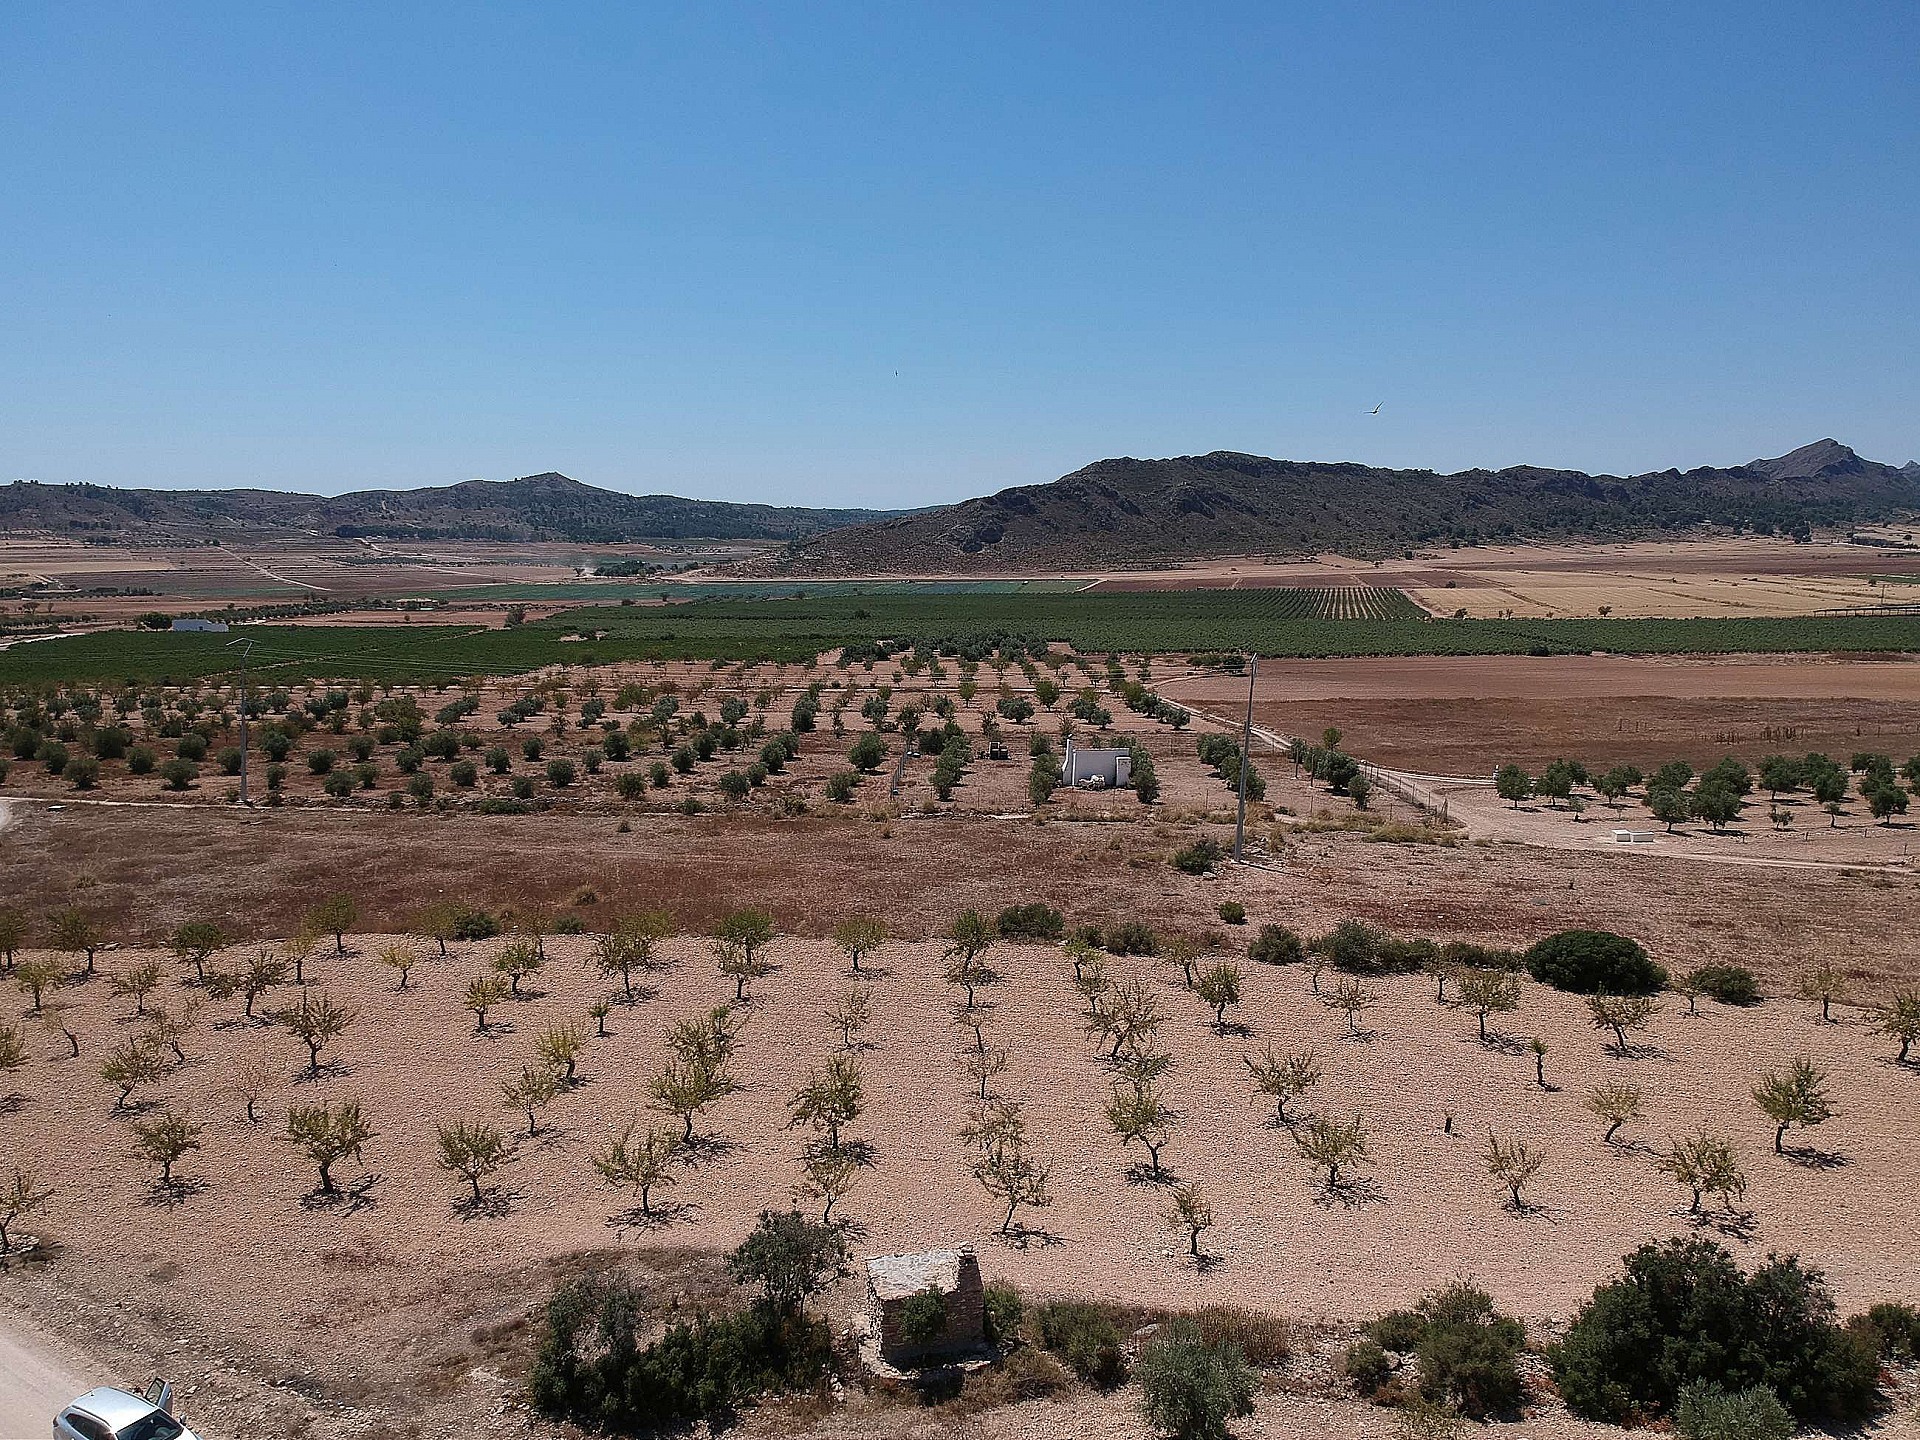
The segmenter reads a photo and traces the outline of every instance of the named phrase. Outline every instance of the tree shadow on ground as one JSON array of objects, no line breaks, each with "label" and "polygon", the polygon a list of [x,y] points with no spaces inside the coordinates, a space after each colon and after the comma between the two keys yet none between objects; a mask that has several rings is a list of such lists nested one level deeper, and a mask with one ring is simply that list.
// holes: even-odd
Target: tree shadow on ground
[{"label": "tree shadow on ground", "polygon": [[350,1215],[375,1206],[379,1200],[371,1193],[385,1178],[377,1173],[369,1173],[344,1186],[338,1186],[331,1192],[317,1189],[302,1197],[300,1203],[303,1209],[314,1211],[336,1210],[343,1215]]},{"label": "tree shadow on ground", "polygon": [[1161,1187],[1179,1184],[1179,1176],[1165,1165],[1155,1169],[1149,1162],[1141,1161],[1129,1166],[1124,1175],[1128,1184],[1138,1186]]},{"label": "tree shadow on ground", "polygon": [[680,1163],[689,1169],[697,1169],[704,1165],[717,1163],[744,1149],[740,1142],[719,1134],[697,1135],[690,1141],[684,1142],[679,1151]]},{"label": "tree shadow on ground", "polygon": [[1037,1247],[1048,1248],[1060,1246],[1065,1243],[1063,1237],[1043,1228],[1016,1222],[1007,1230],[999,1234],[1000,1241],[1013,1248],[1025,1250]]},{"label": "tree shadow on ground", "polygon": [[1347,1177],[1334,1184],[1323,1184],[1318,1187],[1314,1199],[1316,1206],[1325,1209],[1341,1208],[1353,1210],[1376,1204],[1385,1204],[1388,1198],[1382,1187],[1372,1177]]},{"label": "tree shadow on ground", "polygon": [[1824,1171],[1847,1168],[1853,1164],[1852,1160],[1842,1152],[1822,1150],[1811,1146],[1801,1146],[1787,1145],[1781,1152],[1790,1163],[1804,1168]]},{"label": "tree shadow on ground", "polygon": [[1749,1209],[1724,1208],[1718,1211],[1688,1210],[1678,1212],[1681,1219],[1695,1229],[1712,1231],[1724,1237],[1750,1243],[1755,1239],[1758,1229],[1756,1213]]},{"label": "tree shadow on ground", "polygon": [[1339,1038],[1343,1043],[1370,1044],[1378,1037],[1378,1030],[1368,1027],[1361,1027],[1342,1034]]},{"label": "tree shadow on ground", "polygon": [[149,1188],[143,1202],[146,1206],[170,1209],[203,1192],[208,1188],[206,1180],[199,1177],[176,1177],[166,1181],[155,1181]]},{"label": "tree shadow on ground", "polygon": [[622,1231],[629,1230],[653,1232],[664,1229],[676,1222],[693,1216],[695,1208],[691,1203],[662,1201],[655,1198],[646,1212],[635,1206],[608,1217],[607,1225]]},{"label": "tree shadow on ground", "polygon": [[518,1198],[519,1192],[500,1186],[482,1188],[477,1197],[470,1193],[459,1198],[452,1205],[453,1213],[464,1222],[480,1218],[501,1218],[511,1213],[513,1201]]},{"label": "tree shadow on ground", "polygon": [[1200,1274],[1210,1274],[1222,1268],[1226,1262],[1226,1257],[1203,1251],[1198,1256],[1188,1255],[1187,1259]]},{"label": "tree shadow on ground", "polygon": [[1210,1024],[1208,1028],[1221,1038],[1229,1037],[1249,1039],[1253,1033],[1249,1025],[1240,1021],[1229,1020]]},{"label": "tree shadow on ground", "polygon": [[1467,1039],[1476,1048],[1509,1056],[1518,1056],[1528,1053],[1530,1048],[1528,1040],[1494,1028],[1489,1028],[1486,1040],[1480,1040],[1477,1031]]},{"label": "tree shadow on ground", "polygon": [[294,1084],[313,1084],[327,1079],[345,1077],[354,1073],[354,1068],[345,1061],[336,1060],[323,1062],[313,1069],[303,1065],[294,1077]]}]

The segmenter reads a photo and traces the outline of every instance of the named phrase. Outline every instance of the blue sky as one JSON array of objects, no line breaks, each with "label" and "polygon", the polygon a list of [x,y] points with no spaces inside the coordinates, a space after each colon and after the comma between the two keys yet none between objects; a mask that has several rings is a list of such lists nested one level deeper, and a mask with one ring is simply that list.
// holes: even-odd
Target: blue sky
[{"label": "blue sky", "polygon": [[1740,461],[1830,434],[1896,463],[1920,452],[1920,5],[1902,3],[1332,4],[365,4],[10,3],[0,29],[0,479],[347,490],[559,470],[611,488],[793,503],[920,505],[1051,478],[1103,456],[1238,451],[1447,469],[1532,462],[1617,471]]}]

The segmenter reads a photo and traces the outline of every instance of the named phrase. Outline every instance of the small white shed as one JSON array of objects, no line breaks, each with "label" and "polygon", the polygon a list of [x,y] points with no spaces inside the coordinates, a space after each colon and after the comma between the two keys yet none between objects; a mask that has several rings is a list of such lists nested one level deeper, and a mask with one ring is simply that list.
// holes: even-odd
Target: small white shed
[{"label": "small white shed", "polygon": [[1131,750],[1124,748],[1090,748],[1076,747],[1069,738],[1059,774],[1063,783],[1078,788],[1098,789],[1127,787],[1131,782]]}]

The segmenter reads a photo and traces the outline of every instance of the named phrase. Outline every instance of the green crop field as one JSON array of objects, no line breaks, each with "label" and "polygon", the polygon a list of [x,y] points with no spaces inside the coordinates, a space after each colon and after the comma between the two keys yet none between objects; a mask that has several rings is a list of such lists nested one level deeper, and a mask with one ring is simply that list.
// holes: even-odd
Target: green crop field
[{"label": "green crop field", "polygon": [[509,583],[426,592],[429,597],[445,601],[592,601],[615,604],[626,598],[649,601],[688,602],[709,599],[765,600],[854,595],[932,595],[1065,593],[1086,588],[1087,580],[1040,579],[1036,580],[850,581],[700,581],[676,582],[617,580]]},{"label": "green crop field", "polygon": [[804,661],[825,650],[883,640],[982,655],[1002,645],[1066,644],[1083,653],[1245,651],[1276,657],[1618,653],[1631,654],[1920,651],[1920,616],[1890,616],[1709,619],[1457,620],[1410,618],[1411,602],[1391,591],[1349,587],[1328,591],[1253,590],[1100,593],[855,593],[775,599],[711,599],[673,606],[587,607],[509,630],[429,624],[371,627],[246,626],[229,635],[117,631],[16,646],[0,653],[0,685],[182,681],[234,670],[233,638],[254,639],[253,665],[265,679],[366,678],[394,682],[439,682],[469,675],[519,673],[553,664],[665,659]]}]

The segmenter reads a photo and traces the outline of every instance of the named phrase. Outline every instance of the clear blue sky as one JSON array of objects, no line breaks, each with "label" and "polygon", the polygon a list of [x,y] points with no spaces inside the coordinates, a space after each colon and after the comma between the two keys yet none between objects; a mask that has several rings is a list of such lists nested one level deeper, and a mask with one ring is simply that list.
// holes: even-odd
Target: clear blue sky
[{"label": "clear blue sky", "polygon": [[1889,3],[1630,3],[802,4],[8,3],[0,16],[0,479],[347,490],[559,470],[613,488],[783,502],[913,506],[1050,478],[1103,456],[1240,451],[1448,469],[1528,461],[1616,471],[1743,461],[1832,433],[1872,457],[1904,462],[1920,448],[1920,4]]}]

